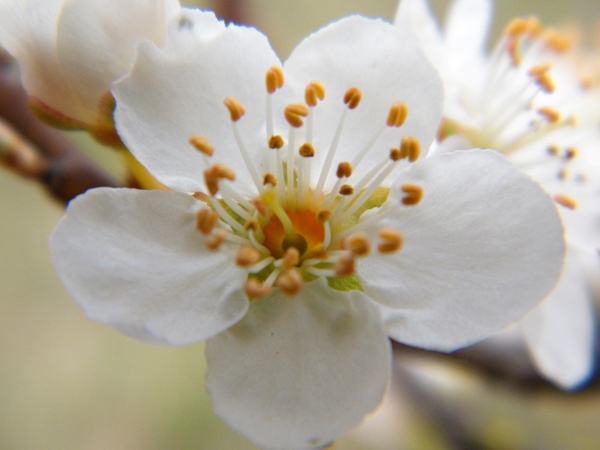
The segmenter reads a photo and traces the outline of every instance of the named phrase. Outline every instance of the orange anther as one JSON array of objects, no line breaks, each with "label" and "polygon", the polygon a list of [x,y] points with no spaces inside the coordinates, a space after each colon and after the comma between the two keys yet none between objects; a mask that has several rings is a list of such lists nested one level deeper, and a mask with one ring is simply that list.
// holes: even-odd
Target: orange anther
[{"label": "orange anther", "polygon": [[348,276],[354,274],[355,268],[355,260],[353,254],[349,252],[341,255],[335,265],[334,270],[336,276]]},{"label": "orange anther", "polygon": [[352,175],[353,171],[352,165],[348,162],[343,162],[338,165],[338,168],[336,174],[337,178],[348,178]]},{"label": "orange anther", "polygon": [[345,92],[344,98],[344,102],[348,107],[350,109],[355,109],[359,104],[362,98],[362,93],[358,88],[352,87]]},{"label": "orange anther", "polygon": [[423,189],[421,186],[410,184],[404,184],[401,188],[402,192],[406,194],[402,199],[402,203],[406,206],[413,206],[417,204],[422,200],[423,196]]},{"label": "orange anther", "polygon": [[325,88],[319,82],[313,81],[306,86],[305,93],[305,100],[307,105],[311,107],[315,107],[318,103],[319,99],[321,102],[325,97]]},{"label": "orange anther", "polygon": [[348,249],[354,256],[359,257],[364,257],[370,253],[371,248],[368,236],[366,232],[360,231],[347,237],[343,242],[343,248]]},{"label": "orange anther", "polygon": [[299,152],[300,156],[307,158],[312,157],[314,157],[315,153],[315,150],[312,144],[308,143],[305,143],[299,148]]},{"label": "orange anther", "polygon": [[563,194],[558,194],[554,196],[554,201],[564,207],[573,210],[577,209],[577,203],[575,200],[568,196]]},{"label": "orange anther", "polygon": [[382,227],[378,232],[379,237],[382,241],[378,246],[378,251],[382,254],[390,254],[396,252],[401,249],[403,243],[403,239],[402,234],[398,231],[390,227]]},{"label": "orange anther", "polygon": [[297,104],[291,104],[286,107],[284,111],[284,115],[289,124],[294,128],[298,128],[302,126],[304,122],[302,118],[308,116],[309,111],[307,107],[303,104],[295,103]]},{"label": "orange anther", "polygon": [[278,277],[275,285],[285,294],[290,296],[294,296],[298,294],[302,287],[302,279],[297,269],[293,268],[293,269],[287,271]]},{"label": "orange anther", "polygon": [[196,219],[196,227],[198,231],[205,235],[209,235],[213,230],[217,223],[218,223],[219,217],[216,213],[208,209],[203,209],[197,212]]},{"label": "orange anther", "polygon": [[263,298],[268,296],[271,294],[272,290],[271,286],[262,283],[254,278],[249,278],[246,282],[244,286],[244,290],[248,297],[253,298]]},{"label": "orange anther", "polygon": [[231,97],[226,97],[223,102],[228,109],[230,113],[230,117],[233,122],[237,122],[245,113],[245,111],[243,107],[239,101]]},{"label": "orange anther", "polygon": [[402,102],[395,102],[390,108],[387,119],[387,126],[392,127],[398,127],[402,126],[405,122],[408,114],[408,109],[406,105]]},{"label": "orange anther", "polygon": [[208,156],[212,156],[214,152],[214,148],[210,145],[208,141],[204,136],[199,135],[195,135],[189,138],[189,143],[193,146],[199,151]]},{"label": "orange anther", "polygon": [[265,80],[267,92],[272,95],[277,89],[281,88],[284,84],[284,74],[281,68],[276,66],[272,66],[266,73]]},{"label": "orange anther", "polygon": [[274,135],[269,138],[269,140],[268,144],[270,149],[279,149],[283,147],[284,145],[284,139],[279,135]]},{"label": "orange anther", "polygon": [[248,245],[242,245],[239,250],[236,257],[236,265],[243,268],[251,266],[256,263],[260,261],[261,257],[260,253],[255,248]]}]

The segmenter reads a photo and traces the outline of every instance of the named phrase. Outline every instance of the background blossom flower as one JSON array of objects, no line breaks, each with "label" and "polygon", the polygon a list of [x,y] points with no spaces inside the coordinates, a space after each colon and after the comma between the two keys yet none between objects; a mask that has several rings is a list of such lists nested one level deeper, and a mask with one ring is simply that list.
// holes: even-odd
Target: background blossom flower
[{"label": "background blossom flower", "polygon": [[563,388],[574,388],[587,380],[594,367],[595,322],[590,289],[586,276],[596,280],[600,275],[597,249],[600,244],[599,221],[600,165],[598,115],[597,89],[585,81],[569,36],[544,28],[536,18],[517,19],[509,25],[489,56],[485,49],[492,13],[492,2],[487,0],[456,0],[451,5],[443,34],[424,0],[401,0],[395,23],[412,28],[429,59],[438,69],[444,81],[446,96],[444,119],[439,135],[442,140],[438,151],[473,147],[493,148],[503,153],[541,184],[555,198],[568,232],[569,251],[566,269],[555,291],[545,302],[521,322],[525,338],[536,365],[545,376]]},{"label": "background blossom flower", "polygon": [[18,59],[24,85],[30,96],[32,106],[38,115],[53,125],[70,129],[86,129],[101,141],[109,144],[119,140],[114,135],[112,120],[113,101],[109,94],[110,84],[126,72],[130,65],[137,42],[148,39],[159,45],[165,43],[167,22],[180,8],[177,0],[108,0],[104,1],[84,0],[1,0],[0,5],[0,44]]}]

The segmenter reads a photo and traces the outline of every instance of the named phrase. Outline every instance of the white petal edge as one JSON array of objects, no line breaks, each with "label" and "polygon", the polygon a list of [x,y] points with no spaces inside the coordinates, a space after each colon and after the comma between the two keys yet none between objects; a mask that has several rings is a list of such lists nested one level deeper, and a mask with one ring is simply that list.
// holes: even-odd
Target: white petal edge
[{"label": "white petal edge", "polygon": [[50,236],[50,251],[56,271],[72,297],[90,319],[103,323],[140,340],[169,345],[183,345],[208,339],[237,322],[247,312],[248,302],[242,289],[247,274],[235,266],[235,249],[224,245],[218,252],[209,252],[205,246],[205,240],[195,228],[195,214],[203,205],[191,196],[178,193],[101,188],[89,191],[71,202],[66,213]]},{"label": "white petal edge", "polygon": [[209,341],[206,346],[207,364],[207,388],[212,400],[214,411],[230,425],[258,445],[267,448],[305,448],[309,446],[325,444],[358,424],[364,415],[373,410],[380,402],[386,389],[391,370],[391,351],[377,308],[359,292],[341,293],[330,289],[324,280],[318,280],[306,285],[297,297],[277,295],[268,299],[252,301],[247,315],[240,323]]},{"label": "white petal edge", "polygon": [[542,304],[526,315],[519,324],[533,359],[538,369],[544,376],[564,389],[575,389],[588,381],[595,367],[595,314],[585,273],[578,261],[577,252],[571,249],[568,255],[563,276],[555,290]]},{"label": "white petal edge", "polygon": [[159,181],[173,189],[187,192],[204,190],[203,171],[203,158],[188,142],[190,137],[197,134],[205,136],[215,149],[214,160],[224,163],[236,171],[235,188],[252,194],[250,175],[241,159],[234,136],[228,110],[223,104],[225,97],[234,97],[244,105],[246,114],[237,124],[247,148],[254,152],[255,164],[261,165],[260,155],[264,155],[265,164],[268,149],[266,135],[259,141],[258,136],[265,124],[265,73],[273,65],[281,65],[265,36],[255,29],[231,25],[227,27],[212,14],[193,10],[182,10],[181,16],[171,23],[167,46],[161,49],[150,43],[141,44],[131,73],[115,84],[112,91],[117,101],[116,127],[125,144],[136,157]]},{"label": "white petal edge", "polygon": [[[390,336],[398,341],[424,348],[449,351],[471,344],[502,329],[525,314],[545,298],[557,282],[560,275],[564,256],[564,242],[562,225],[552,201],[539,186],[502,156],[493,151],[469,150],[431,157],[413,164],[400,178],[392,190],[390,199],[392,211],[378,226],[392,226],[404,235],[404,244],[400,251],[391,255],[375,255],[359,260],[357,272],[367,295],[388,307],[385,318]],[[405,183],[421,185],[424,190],[423,200],[415,207],[400,206],[400,185]]]},{"label": "white petal edge", "polygon": [[[314,108],[314,144],[316,152],[312,162],[315,167],[321,167],[333,139],[336,128],[345,107],[343,101],[345,92],[354,86],[362,92],[362,100],[357,108],[347,112],[337,154],[333,167],[343,161],[348,161],[371,140],[377,131],[385,125],[389,110],[393,103],[401,101],[408,106],[408,118],[400,129],[387,127],[361,165],[366,166],[363,173],[389,155],[389,149],[398,146],[403,135],[417,137],[423,149],[427,149],[433,140],[440,121],[443,101],[443,92],[440,78],[409,33],[381,20],[375,20],[357,16],[351,16],[332,23],[304,39],[294,50],[284,65],[287,78],[296,96],[294,101],[303,102],[305,86],[316,80],[324,85],[327,97]],[[274,103],[283,109],[280,97],[275,97]],[[314,179],[318,177],[320,170],[313,170]]]},{"label": "white petal edge", "polygon": [[160,46],[166,44],[167,22],[179,7],[177,0],[104,0],[100,2],[96,0],[66,0],[58,19],[56,42],[57,55],[65,77],[76,91],[82,103],[90,110],[97,110],[102,96],[108,93],[111,83],[126,72],[133,60],[136,43],[148,39]]},{"label": "white petal edge", "polygon": [[491,25],[493,6],[491,0],[454,0],[450,6],[446,18],[445,34],[446,48],[448,55],[452,55],[453,67],[465,69],[461,65],[474,60],[478,60],[482,58],[486,49],[487,40]]},{"label": "white petal edge", "polygon": [[438,70],[443,71],[446,65],[445,42],[437,20],[431,10],[427,0],[401,0],[396,13],[394,22],[396,26],[408,29],[416,36],[425,54],[429,60]]}]

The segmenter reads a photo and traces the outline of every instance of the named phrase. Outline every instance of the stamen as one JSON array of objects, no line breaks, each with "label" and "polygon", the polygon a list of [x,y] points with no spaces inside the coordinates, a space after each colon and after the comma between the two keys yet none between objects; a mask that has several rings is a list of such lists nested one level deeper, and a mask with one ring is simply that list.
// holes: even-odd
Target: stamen
[{"label": "stamen", "polygon": [[277,186],[277,180],[274,175],[270,174],[272,173],[268,173],[263,176],[263,185],[265,185],[269,184],[274,187]]},{"label": "stamen", "polygon": [[[421,151],[420,142],[416,138],[409,136],[404,136],[401,141],[400,152],[400,159],[408,158],[411,163],[416,161],[420,156]],[[395,161],[397,159],[394,159],[395,155],[390,154],[390,158]]]},{"label": "stamen", "polygon": [[282,69],[276,66],[272,66],[266,73],[265,82],[268,95],[266,99],[266,125],[267,139],[270,139],[274,135],[273,119],[272,94],[274,94],[277,89],[282,87],[284,83],[284,75]]},{"label": "stamen", "polygon": [[216,231],[216,233],[209,236],[206,241],[206,246],[208,250],[213,251],[217,251],[226,239],[228,234],[226,230],[221,228]]},{"label": "stamen", "polygon": [[355,109],[359,105],[362,98],[362,92],[358,88],[352,87],[345,92],[344,98],[344,102],[350,110]]},{"label": "stamen", "polygon": [[236,219],[234,219],[231,215],[216,198],[212,197],[211,196],[210,201],[213,208],[219,216],[221,220],[231,227],[233,229],[243,234],[246,230]]},{"label": "stamen", "polygon": [[244,286],[244,290],[247,296],[251,298],[264,298],[270,295],[272,291],[271,286],[261,282],[254,278],[249,278],[246,282]]},{"label": "stamen", "polygon": [[245,110],[239,101],[231,97],[226,97],[223,102],[228,109],[230,113],[230,117],[232,122],[236,122],[245,114]]},{"label": "stamen", "polygon": [[402,126],[405,122],[408,114],[408,109],[406,105],[402,102],[396,102],[390,108],[387,120],[387,126],[392,127],[398,127]]},{"label": "stamen", "polygon": [[243,245],[239,250],[236,257],[236,265],[239,267],[245,268],[253,265],[260,261],[261,255],[255,248],[247,245]]},{"label": "stamen", "polygon": [[423,189],[421,186],[410,184],[405,184],[400,188],[406,195],[403,197],[402,202],[405,206],[413,206],[418,204],[422,200],[423,196]]},{"label": "stamen", "polygon": [[507,26],[505,30],[505,34],[511,37],[516,37],[526,32],[527,28],[527,21],[521,18],[516,18],[510,22]]},{"label": "stamen", "polygon": [[351,186],[347,184],[346,184],[342,186],[339,191],[339,194],[343,196],[349,196],[353,194],[354,192],[354,188]]},{"label": "stamen", "polygon": [[405,155],[403,155],[400,149],[392,148],[394,149],[390,149],[390,159],[393,161],[398,161],[404,159],[408,157],[408,150]]},{"label": "stamen", "polygon": [[266,73],[265,80],[267,92],[272,95],[279,88],[283,87],[284,83],[284,74],[281,68],[276,66],[272,66]]},{"label": "stamen", "polygon": [[313,107],[317,106],[319,100],[322,101],[325,97],[325,89],[322,84],[316,81],[312,81],[312,82],[308,84],[305,90],[305,101],[308,106]]},{"label": "stamen", "polygon": [[543,117],[550,123],[555,123],[559,121],[561,117],[560,113],[552,108],[548,107],[542,107],[537,110],[538,114],[539,114]]},{"label": "stamen", "polygon": [[217,214],[212,211],[208,209],[203,209],[197,212],[196,219],[196,229],[205,235],[209,235],[211,233],[218,222],[219,218]]},{"label": "stamen", "polygon": [[283,147],[284,146],[284,142],[283,138],[279,135],[272,135],[269,139],[269,140],[268,144],[270,149],[279,149]]},{"label": "stamen", "polygon": [[379,253],[384,254],[389,254],[394,253],[400,250],[402,246],[403,242],[402,234],[398,231],[390,227],[385,227],[378,230],[378,235],[382,242],[378,245],[378,249]]},{"label": "stamen", "polygon": [[547,149],[548,154],[552,156],[559,156],[560,154],[560,149],[555,145],[550,145]]},{"label": "stamen", "polygon": [[302,279],[298,270],[293,268],[278,277],[275,286],[279,288],[283,293],[290,296],[294,296],[298,294],[302,287]]},{"label": "stamen", "polygon": [[546,93],[553,93],[555,90],[555,85],[553,80],[547,73],[541,75],[537,77],[535,77],[535,81],[538,86]]},{"label": "stamen", "polygon": [[573,41],[567,36],[563,34],[558,33],[557,31],[552,29],[547,29],[543,37],[548,48],[558,53],[563,53],[569,51],[573,45]]},{"label": "stamen", "polygon": [[235,174],[232,169],[221,163],[217,163],[208,169],[204,171],[204,175],[205,183],[210,194],[213,196],[219,191],[219,183],[220,179],[227,179],[231,181],[235,181]]},{"label": "stamen", "polygon": [[315,154],[315,150],[312,144],[308,143],[304,143],[299,149],[299,155],[305,158],[310,158],[314,157]]},{"label": "stamen", "polygon": [[363,257],[369,254],[371,249],[370,244],[367,233],[363,231],[359,231],[354,233],[345,239],[342,243],[342,248],[346,248],[351,252],[353,256],[359,257]]},{"label": "stamen", "polygon": [[315,190],[315,195],[320,196],[326,181],[328,173],[330,172],[334,157],[340,140],[347,111],[354,109],[358,106],[362,97],[361,91],[356,88],[349,88],[344,95],[344,102],[348,107],[348,109],[344,109],[339,122],[324,163]]},{"label": "stamen", "polygon": [[554,201],[566,208],[573,210],[577,209],[577,203],[575,200],[568,196],[563,194],[558,194],[554,196]]},{"label": "stamen", "polygon": [[329,210],[322,210],[317,213],[316,218],[319,223],[323,224],[327,222],[331,217],[333,213]]},{"label": "stamen", "polygon": [[565,156],[566,159],[571,160],[578,156],[578,151],[577,149],[573,147],[570,147],[566,149]]},{"label": "stamen", "polygon": [[352,174],[353,170],[352,165],[348,162],[343,162],[338,165],[337,173],[336,171],[336,176],[341,179],[342,178],[349,178]]},{"label": "stamen", "polygon": [[231,117],[234,136],[236,143],[253,181],[259,192],[262,192],[262,188],[261,179],[251,158],[246,148],[245,147],[238,130],[236,123],[245,113],[243,106],[235,99],[231,97],[227,97],[224,101],[225,106],[229,109]]},{"label": "stamen", "polygon": [[552,67],[550,64],[540,64],[542,65],[537,65],[529,69],[527,73],[529,75],[536,78],[547,73]]},{"label": "stamen", "polygon": [[336,276],[348,276],[354,274],[355,268],[355,261],[354,257],[351,253],[347,253],[340,256],[334,268],[334,273],[335,271]]},{"label": "stamen", "polygon": [[189,138],[189,143],[192,145],[199,151],[209,157],[213,156],[214,149],[209,143],[207,139],[203,136],[199,135],[195,135]]},{"label": "stamen", "polygon": [[281,260],[281,268],[286,271],[291,269],[299,263],[300,259],[300,254],[297,248],[293,247],[289,247],[286,251],[285,255]]},{"label": "stamen", "polygon": [[314,158],[315,150],[312,144],[305,142],[299,149],[299,155],[302,157],[299,164],[297,202],[300,207],[305,207],[305,200],[308,199],[309,187],[311,175],[311,162],[309,158]]},{"label": "stamen", "polygon": [[304,123],[302,118],[307,116],[309,112],[307,107],[303,104],[295,103],[297,104],[291,104],[286,107],[284,111],[284,115],[286,119],[291,126],[295,128],[300,128]]}]

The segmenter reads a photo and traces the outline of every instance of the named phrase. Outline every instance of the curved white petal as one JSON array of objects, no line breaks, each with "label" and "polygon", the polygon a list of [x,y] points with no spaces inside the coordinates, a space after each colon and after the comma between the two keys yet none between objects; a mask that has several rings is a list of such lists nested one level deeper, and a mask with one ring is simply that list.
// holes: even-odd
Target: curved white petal
[{"label": "curved white petal", "polygon": [[212,14],[183,9],[181,17],[171,23],[167,46],[160,49],[150,42],[139,45],[137,58],[131,74],[115,84],[112,91],[117,101],[116,124],[119,134],[137,159],[161,182],[174,189],[184,191],[199,191],[204,189],[203,175],[203,158],[187,141],[192,136],[198,134],[204,135],[215,148],[214,159],[224,163],[236,170],[236,186],[242,189],[250,183],[249,174],[241,160],[234,136],[228,110],[223,104],[225,97],[234,97],[244,105],[246,114],[237,124],[248,148],[252,152],[256,164],[261,165],[261,154],[266,159],[268,149],[265,135],[257,136],[264,126],[265,116],[265,73],[272,65],[281,65],[264,35],[254,29],[231,25],[227,27]]},{"label": "curved white petal", "polygon": [[271,448],[304,448],[313,445],[326,443],[353,427],[381,402],[390,374],[391,352],[377,308],[359,292],[344,294],[330,289],[325,281],[319,280],[306,285],[297,297],[277,295],[268,299],[252,301],[247,315],[240,323],[209,341],[206,346],[207,362],[207,389],[212,399],[214,410],[231,426],[262,447]]},{"label": "curved white petal", "polygon": [[491,24],[493,6],[491,0],[454,0],[451,4],[446,18],[445,37],[447,54],[452,56],[448,61],[454,68],[464,70],[464,64],[482,58],[485,52],[487,40]]},{"label": "curved white petal", "polygon": [[210,252],[206,249],[202,235],[195,230],[195,214],[201,206],[200,202],[185,194],[121,189],[95,189],[74,200],[50,237],[50,249],[57,273],[74,299],[89,318],[103,323],[141,340],[172,345],[182,345],[210,338],[238,321],[245,314],[249,303],[242,289],[247,274],[235,266],[235,248],[228,248],[225,244],[218,252]]},{"label": "curved white petal", "polygon": [[401,27],[405,27],[415,34],[425,54],[429,60],[438,70],[442,71],[447,63],[446,58],[444,38],[443,37],[438,23],[430,8],[427,0],[401,0],[394,21],[395,25]]},{"label": "curved white petal", "polygon": [[[408,117],[402,128],[387,128],[365,159],[364,172],[387,156],[390,148],[398,147],[402,136],[407,135],[418,138],[424,150],[428,148],[433,139],[440,120],[443,98],[441,80],[409,33],[383,21],[352,16],[331,24],[309,36],[298,45],[284,65],[287,76],[298,101],[303,101],[305,85],[315,80],[323,84],[326,90],[326,98],[315,107],[314,138],[316,153],[314,160],[315,167],[320,167],[330,145],[343,110],[344,93],[354,86],[362,91],[362,100],[357,108],[347,113],[344,127],[334,165],[342,161],[348,161],[371,140],[375,133],[385,125],[389,110],[393,103],[401,101],[408,106]],[[318,176],[319,170],[313,170],[313,175]]]},{"label": "curved white petal", "polygon": [[65,75],[59,63],[55,47],[56,25],[57,16],[61,11],[63,0],[7,0],[0,3],[0,44],[14,56],[19,62],[23,84],[29,95],[37,98],[52,108],[69,117],[89,123],[93,120],[94,111],[87,109],[81,105],[75,92],[65,80]]},{"label": "curved white petal", "polygon": [[[521,317],[547,296],[558,280],[564,256],[563,230],[553,203],[540,187],[500,155],[492,151],[468,150],[432,157],[413,164],[401,177],[392,189],[390,213],[379,225],[393,227],[404,235],[403,249],[391,255],[374,255],[360,260],[357,270],[366,295],[394,309],[386,318],[390,336],[402,342],[421,347],[448,351],[470,344],[500,330]],[[403,207],[400,201],[400,185],[405,183],[421,185],[425,193],[422,200],[417,206]]]},{"label": "curved white petal", "polygon": [[65,0],[58,22],[56,44],[58,57],[66,79],[73,86],[85,107],[91,110],[97,110],[102,96],[108,92],[111,83],[126,72],[133,60],[136,43],[148,39],[160,46],[166,43],[167,22],[178,8],[177,0]]},{"label": "curved white petal", "polygon": [[576,388],[588,380],[595,365],[595,313],[592,304],[584,270],[578,262],[576,253],[571,249],[565,265],[565,269],[561,280],[552,294],[539,306],[525,316],[520,325],[536,366],[544,376],[566,389]]}]

